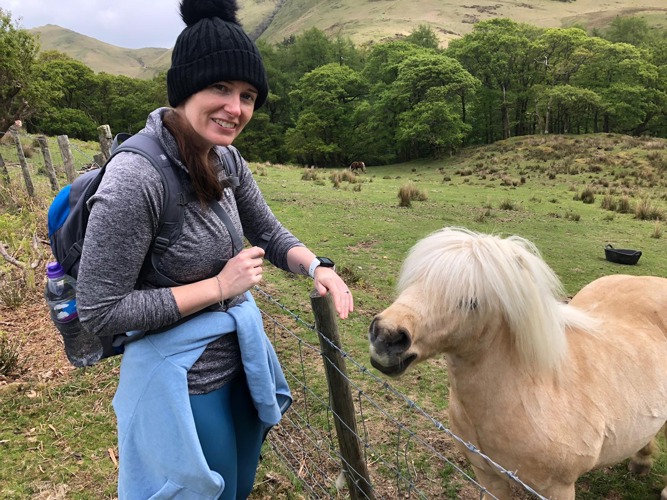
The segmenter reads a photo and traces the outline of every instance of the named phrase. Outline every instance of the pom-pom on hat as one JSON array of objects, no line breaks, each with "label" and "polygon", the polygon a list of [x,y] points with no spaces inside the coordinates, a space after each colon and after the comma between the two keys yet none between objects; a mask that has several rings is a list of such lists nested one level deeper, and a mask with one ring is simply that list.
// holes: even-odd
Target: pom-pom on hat
[{"label": "pom-pom on hat", "polygon": [[167,74],[168,99],[171,106],[175,107],[192,95],[214,83],[225,80],[230,81],[236,80],[250,83],[258,89],[255,110],[262,106],[268,96],[268,85],[264,65],[258,49],[239,24],[236,14],[238,9],[236,0],[182,0],[180,6],[181,16],[186,26],[177,39],[173,49],[171,66]]}]

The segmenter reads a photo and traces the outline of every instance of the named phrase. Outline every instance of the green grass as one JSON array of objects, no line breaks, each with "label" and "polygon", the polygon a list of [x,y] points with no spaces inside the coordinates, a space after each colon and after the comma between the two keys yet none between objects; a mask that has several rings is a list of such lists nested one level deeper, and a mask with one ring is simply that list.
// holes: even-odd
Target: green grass
[{"label": "green grass", "polygon": [[[319,171],[319,181],[302,180],[303,169],[286,166],[254,166],[257,181],[278,218],[318,254],[332,257],[354,293],[356,312],[339,326],[343,347],[357,362],[368,365],[367,329],[372,317],[391,302],[400,266],[413,243],[443,226],[463,226],[477,231],[521,235],[534,242],[571,295],[599,276],[621,273],[667,276],[667,253],[664,238],[653,238],[656,222],[637,220],[632,213],[616,213],[600,207],[605,196],[627,196],[631,205],[648,198],[654,207],[667,210],[667,175],[655,169],[655,154],[667,159],[667,141],[634,138],[601,134],[575,137],[524,137],[462,151],[458,156],[441,161],[419,161],[383,167],[368,166],[354,184],[343,181],[335,189],[327,169]],[[115,468],[108,451],[115,451],[115,420],[110,405],[117,378],[117,359],[87,370],[43,382],[34,374],[20,383],[0,388],[0,498],[25,499],[66,487],[68,499],[111,498],[115,490]],[[1,199],[0,238],[22,262],[31,262],[32,233],[44,237],[44,201],[26,204],[18,168],[11,165],[12,185]],[[623,464],[585,475],[577,484],[580,499],[654,498],[667,468],[664,454],[651,475],[645,478],[630,477]],[[444,362],[437,358],[390,383],[439,420],[446,424],[447,384]],[[290,310],[312,323],[309,294],[313,283],[268,266],[264,287]],[[272,497],[278,489],[283,498],[299,498],[299,493],[286,493],[300,481],[269,454],[258,475],[259,486],[254,498]],[[439,487],[444,496],[455,498],[464,485],[451,479],[455,474],[435,461],[415,456],[415,469]],[[605,261],[603,248],[608,242],[617,248],[638,248],[644,252],[637,266],[622,266]],[[320,359],[311,352],[304,359],[314,391],[327,394]],[[399,207],[398,191],[407,181],[428,195],[426,201],[413,201],[410,208]],[[298,352],[278,347],[285,364],[302,363]],[[588,185],[597,192],[591,205],[575,199]],[[40,197],[51,197],[45,178],[37,175]],[[325,428],[328,423],[313,404],[314,423]],[[76,147],[92,156],[94,145],[81,144]],[[314,333],[303,331],[303,338],[317,346]],[[40,312],[31,304],[25,304],[26,316]],[[41,161],[36,154],[30,161],[35,173]],[[438,440],[436,433],[424,425],[425,436]],[[10,148],[0,145],[3,156],[8,160]],[[0,261],[0,273],[9,272],[8,264]],[[392,453],[394,442],[387,438],[386,451]],[[20,340],[30,342],[28,329]],[[278,308],[273,313],[285,319]],[[57,148],[51,152],[56,162]]]}]

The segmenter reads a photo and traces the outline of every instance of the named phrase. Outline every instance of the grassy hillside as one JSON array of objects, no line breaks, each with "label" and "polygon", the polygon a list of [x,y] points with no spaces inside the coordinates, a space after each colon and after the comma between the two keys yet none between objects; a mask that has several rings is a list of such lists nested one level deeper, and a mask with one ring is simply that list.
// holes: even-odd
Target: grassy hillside
[{"label": "grassy hillside", "polygon": [[64,53],[77,60],[82,62],[97,72],[103,72],[123,75],[135,78],[151,78],[157,71],[168,68],[170,60],[170,50],[162,48],[129,49],[115,46],[55,25],[48,25],[30,30],[39,35],[41,50],[56,50]]},{"label": "grassy hillside", "polygon": [[[561,27],[575,24],[592,28],[603,28],[619,15],[635,15],[645,17],[652,26],[667,27],[667,6],[664,0],[612,0],[602,4],[596,0],[577,0],[570,2],[551,0],[478,0],[469,3],[457,0],[244,0],[239,2],[241,21],[248,32],[270,43],[277,43],[292,35],[297,35],[308,29],[317,28],[332,36],[348,37],[359,45],[383,41],[407,35],[420,25],[429,24],[438,35],[443,45],[470,32],[476,22],[496,17],[504,17],[542,27]],[[156,71],[168,69],[170,50],[153,48],[131,49],[116,47],[53,25],[48,25],[30,30],[39,33],[43,50],[59,50],[83,62],[95,70],[141,78],[153,76]]]}]

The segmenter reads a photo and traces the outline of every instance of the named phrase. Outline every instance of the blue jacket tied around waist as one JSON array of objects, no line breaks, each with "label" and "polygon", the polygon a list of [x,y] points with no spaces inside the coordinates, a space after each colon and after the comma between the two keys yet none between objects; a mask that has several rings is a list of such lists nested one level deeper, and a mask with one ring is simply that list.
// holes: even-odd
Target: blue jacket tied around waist
[{"label": "blue jacket tied around waist", "polygon": [[113,403],[118,422],[119,462],[119,500],[171,499],[188,500],[216,499],[224,489],[224,480],[218,473],[209,469],[200,446],[190,406],[187,382],[187,372],[208,344],[226,333],[237,331],[243,365],[251,396],[261,421],[269,428],[278,423],[292,401],[291,394],[274,350],[264,331],[261,314],[249,292],[246,301],[224,312],[204,312],[163,332],[149,335],[126,345],[121,366],[119,385]]}]

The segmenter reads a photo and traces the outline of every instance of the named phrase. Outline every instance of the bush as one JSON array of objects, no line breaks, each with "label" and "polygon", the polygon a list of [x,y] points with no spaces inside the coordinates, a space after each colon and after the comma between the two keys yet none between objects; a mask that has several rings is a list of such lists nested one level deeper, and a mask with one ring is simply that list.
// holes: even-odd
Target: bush
[{"label": "bush", "polygon": [[28,285],[25,278],[22,273],[17,272],[4,277],[3,278],[0,287],[0,301],[6,306],[10,308],[17,308],[23,303],[27,295],[28,289]]},{"label": "bush", "polygon": [[399,202],[399,207],[410,207],[412,201],[426,201],[428,198],[426,194],[417,188],[412,184],[406,184],[401,187],[398,194]]},{"label": "bush", "polygon": [[301,180],[308,181],[314,181],[318,180],[318,173],[313,169],[305,169],[301,177]]},{"label": "bush", "polygon": [[16,341],[10,341],[8,336],[4,333],[0,332],[0,375],[7,376],[14,374],[20,374],[23,370],[22,363],[19,356],[19,350],[20,344]]},{"label": "bush", "polygon": [[654,207],[648,199],[644,199],[638,203],[635,207],[635,218],[641,220],[655,220],[657,221],[666,219],[664,213],[660,208]]},{"label": "bush", "polygon": [[585,204],[593,204],[595,200],[595,194],[593,190],[589,187],[588,187],[581,193],[580,197],[581,201]]}]

